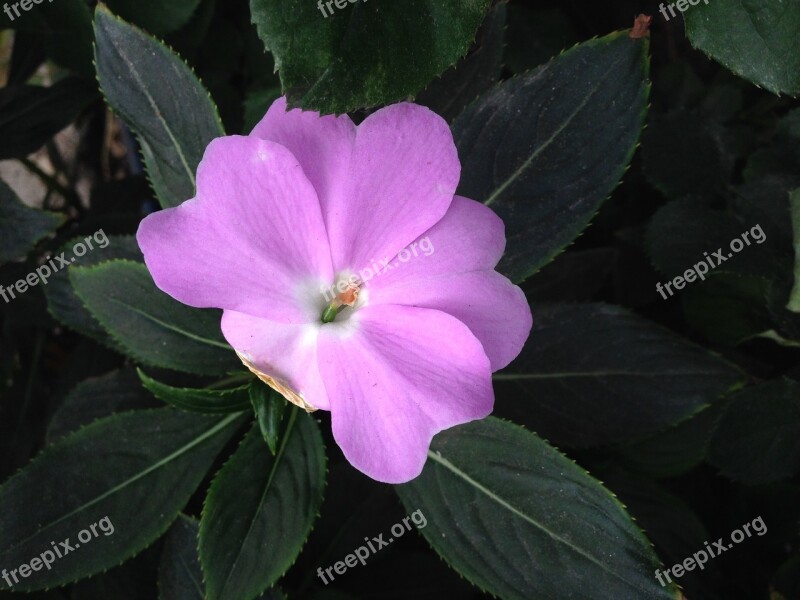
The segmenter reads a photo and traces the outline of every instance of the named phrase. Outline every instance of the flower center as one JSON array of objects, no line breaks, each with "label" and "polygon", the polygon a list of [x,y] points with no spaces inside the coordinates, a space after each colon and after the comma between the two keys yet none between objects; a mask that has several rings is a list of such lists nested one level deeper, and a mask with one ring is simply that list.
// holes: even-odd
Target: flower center
[{"label": "flower center", "polygon": [[334,321],[339,313],[346,307],[350,307],[354,306],[358,298],[360,287],[356,284],[348,283],[347,289],[337,295],[325,308],[322,313],[321,317],[322,323],[330,323]]}]

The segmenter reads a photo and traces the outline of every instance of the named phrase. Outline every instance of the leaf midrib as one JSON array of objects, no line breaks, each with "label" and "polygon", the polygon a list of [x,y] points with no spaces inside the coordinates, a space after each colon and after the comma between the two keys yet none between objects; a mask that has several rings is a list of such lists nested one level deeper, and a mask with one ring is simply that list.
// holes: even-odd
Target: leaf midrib
[{"label": "leaf midrib", "polygon": [[[108,38],[111,44],[117,51],[119,55],[128,67],[131,75],[136,81],[140,89],[147,99],[156,120],[161,125],[168,136],[176,153],[180,160],[193,187],[196,187],[196,181],[194,173],[189,164],[181,146],[169,125],[161,113],[155,100],[150,93],[147,86],[141,77],[135,65],[124,52],[124,49],[115,42],[114,37],[108,34]],[[108,15],[111,19],[116,17]],[[132,122],[137,122],[134,118]]]},{"label": "leaf midrib", "polygon": [[551,539],[563,544],[574,552],[585,558],[619,580],[635,589],[642,589],[619,574],[611,570],[604,564],[580,548],[576,546],[549,529],[544,525],[536,521],[490,490],[472,478],[449,461],[433,451],[429,450],[428,457],[450,471],[480,492],[504,508],[548,535]]},{"label": "leaf midrib", "polygon": [[195,341],[226,350],[231,350],[230,346],[189,332],[165,322],[156,317],[118,299],[111,297],[110,301],[130,310],[135,313],[168,330],[186,337]]},{"label": "leaf midrib", "polygon": [[[556,139],[572,122],[577,116],[587,105],[601,86],[602,81],[596,84],[577,107],[551,135],[544,143],[537,148],[531,154],[518,169],[513,172],[505,181],[496,188],[484,203],[487,207],[493,204],[496,199],[526,171],[537,157],[553,143]],[[623,57],[617,59],[609,70],[609,72],[615,71],[617,66],[623,59]]]},{"label": "leaf midrib", "polygon": [[202,434],[167,456],[161,459],[149,467],[120,483],[104,493],[52,522],[42,527],[4,552],[4,555],[8,555],[21,546],[43,532],[93,506],[114,494],[166,465],[170,462],[194,448],[226,427],[233,421],[239,417],[240,413],[234,413],[221,420],[213,427],[207,430]]},{"label": "leaf midrib", "polygon": [[286,430],[281,441],[281,445],[276,455],[267,481],[257,507],[253,514],[250,524],[246,533],[243,537],[235,558],[232,562],[221,588],[219,596],[224,597],[232,576],[247,544],[247,541],[252,532],[259,517],[269,491],[278,468],[281,463],[288,442],[293,432],[295,423],[297,419],[298,409],[293,407]]}]

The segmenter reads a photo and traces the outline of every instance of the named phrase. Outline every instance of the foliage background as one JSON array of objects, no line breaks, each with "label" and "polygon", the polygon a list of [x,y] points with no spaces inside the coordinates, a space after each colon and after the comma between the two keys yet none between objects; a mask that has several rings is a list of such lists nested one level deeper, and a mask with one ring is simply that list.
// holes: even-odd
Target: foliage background
[{"label": "foliage background", "polygon": [[[0,482],[0,569],[35,556],[19,549],[20,540],[80,498],[82,487],[101,489],[120,465],[114,449],[141,447],[157,455],[220,422],[219,436],[114,504],[115,544],[55,565],[61,579],[29,593],[34,598],[113,599],[199,598],[191,577],[218,599],[266,597],[313,598],[485,598],[672,598],[651,576],[659,560],[669,567],[761,515],[769,534],[749,539],[680,580],[687,599],[800,599],[800,396],[800,317],[792,310],[800,218],[800,110],[799,3],[719,0],[688,9],[686,19],[664,20],[653,2],[569,0],[532,2],[394,2],[375,21],[366,10],[324,20],[310,1],[183,0],[168,4],[115,0],[93,25],[93,7],[76,0],[53,0],[12,23],[1,16],[0,62],[0,252],[0,284],[9,285],[33,270],[44,257],[101,228],[114,239],[65,272],[0,308]],[[216,315],[184,310],[153,289],[131,236],[145,213],[193,195],[181,162],[197,163],[208,138],[249,131],[282,87],[300,105],[362,117],[378,105],[412,96],[451,120],[464,167],[462,192],[489,203],[506,221],[510,242],[502,269],[524,287],[533,308],[535,330],[521,358],[496,378],[497,415],[527,429],[493,420],[440,435],[434,449],[448,461],[467,467],[496,495],[515,498],[524,523],[432,459],[420,480],[394,490],[353,472],[330,437],[327,415],[285,416],[279,438],[294,450],[282,459],[303,476],[271,488],[261,478],[275,464],[256,426],[239,446],[254,401],[267,432],[272,399],[260,397],[225,349],[192,345],[111,305],[123,301],[218,341]],[[423,535],[410,534],[325,588],[315,570],[329,566],[419,507],[429,518]],[[758,223],[767,237],[666,301],[654,289]],[[79,435],[90,455],[56,451],[9,481],[43,449],[93,421]],[[227,529],[197,546],[197,517],[228,507]],[[238,537],[236,511],[266,520],[271,538]],[[291,498],[295,509],[272,512],[239,490],[264,490]],[[653,15],[651,40],[632,42],[623,32],[640,12]],[[545,523],[595,559],[575,558],[529,523]],[[249,573],[215,558],[237,550],[257,560]],[[61,540],[103,515],[87,515],[46,535]],[[526,164],[538,135],[559,129],[555,143]],[[199,416],[209,402],[240,418]],[[214,583],[227,567],[237,585],[224,590]],[[504,188],[501,181],[522,165],[520,176]],[[163,48],[126,21],[167,42]],[[185,60],[202,84],[177,62],[173,50]],[[618,503],[585,474],[586,470],[619,499]],[[232,392],[187,393],[207,386]],[[528,73],[560,54],[535,77]],[[156,499],[172,511],[157,516]],[[164,139],[173,127],[178,144]]]}]

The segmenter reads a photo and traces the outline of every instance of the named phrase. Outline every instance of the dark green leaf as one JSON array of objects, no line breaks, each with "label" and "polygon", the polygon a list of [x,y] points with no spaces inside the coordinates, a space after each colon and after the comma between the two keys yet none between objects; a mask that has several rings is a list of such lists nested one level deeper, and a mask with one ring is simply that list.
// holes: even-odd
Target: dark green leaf
[{"label": "dark green leaf", "polygon": [[156,35],[162,35],[176,30],[189,21],[199,4],[201,0],[172,0],[166,3],[158,0],[108,0],[106,3],[111,11],[127,21],[135,24]]},{"label": "dark green leaf", "polygon": [[149,377],[140,370],[137,371],[144,387],[160,400],[178,409],[193,412],[208,414],[222,414],[247,410],[250,406],[250,400],[248,392],[248,386],[222,390],[177,388],[163,384]]},{"label": "dark green leaf", "polygon": [[[0,564],[14,566],[29,562],[51,548],[51,541],[70,540],[73,545],[81,533],[107,517],[107,521],[96,535],[56,561],[52,569],[38,571],[14,584],[16,590],[33,590],[59,586],[107,569],[136,554],[163,534],[194,492],[217,455],[242,421],[237,415],[230,415],[223,420],[166,409],[122,413],[96,422],[45,450],[28,466],[0,487]],[[114,534],[100,534],[112,529]]]},{"label": "dark green leaf", "polygon": [[33,209],[23,204],[12,190],[0,180],[0,264],[23,257],[44,237],[54,232],[64,221],[63,215],[55,213]]},{"label": "dark green leaf", "polygon": [[396,488],[408,512],[421,510],[428,523],[421,531],[433,548],[454,568],[477,586],[505,600],[529,600],[533,598],[557,598],[606,599],[615,598],[658,599],[678,598],[677,589],[661,587],[652,575],[659,562],[645,537],[609,491],[579,467],[535,435],[515,425],[491,417],[440,433],[434,439],[427,464],[420,478]]},{"label": "dark green leaf", "polygon": [[599,292],[610,277],[613,267],[618,261],[618,252],[611,248],[597,248],[588,250],[568,251],[560,255],[528,280],[524,287],[526,296],[533,305],[543,302],[566,301],[589,301]]},{"label": "dark green leaf", "polygon": [[281,95],[280,88],[255,89],[249,93],[245,99],[244,106],[244,132],[250,132],[260,122],[273,102]]},{"label": "dark green leaf", "polygon": [[791,477],[800,470],[800,445],[796,442],[800,436],[800,383],[786,379],[780,379],[743,390],[733,396],[720,419],[709,449],[709,459],[726,477],[750,484],[765,483]]},{"label": "dark green leaf", "polygon": [[[653,543],[656,551],[668,567],[682,562],[703,547],[704,542],[709,541],[710,534],[696,513],[678,497],[674,496],[656,483],[630,478],[617,472],[603,472],[598,474],[604,483],[619,499]],[[714,589],[706,570],[694,569],[685,573],[677,582],[683,587],[683,593],[690,598],[714,598]]]},{"label": "dark green leaf", "polygon": [[[159,579],[159,600],[205,600],[206,596],[198,550],[199,530],[199,522],[195,519],[181,514],[178,520],[174,523],[167,536],[162,554]],[[260,600],[285,600],[283,593],[277,588],[273,588],[257,598]]]},{"label": "dark green leaf", "polygon": [[[646,231],[645,244],[653,265],[670,280],[676,276],[682,275],[696,264],[704,263],[710,254],[720,248],[727,250],[730,241],[739,235],[742,230],[735,218],[726,212],[707,207],[697,198],[691,197],[670,202],[658,210],[651,220]],[[719,269],[724,270],[730,265],[726,261]],[[730,263],[735,266],[741,261],[737,260]]]},{"label": "dark green leaf", "polygon": [[250,385],[249,392],[250,398],[262,436],[274,456],[277,451],[281,423],[287,407],[287,401],[280,395],[261,382],[255,382]]},{"label": "dark green leaf", "polygon": [[713,0],[692,7],[685,13],[686,31],[692,44],[742,77],[776,94],[785,93],[794,96],[800,95],[800,55],[797,51],[797,33],[800,28],[800,4],[783,0]]},{"label": "dark green leaf", "polygon": [[508,244],[499,269],[515,281],[523,280],[543,266],[575,239],[588,224],[600,205],[618,183],[632,156],[643,125],[648,93],[647,77],[649,68],[647,39],[632,41],[624,31],[592,40],[569,50],[533,72],[505,82],[467,108],[454,124],[454,134],[463,166],[459,193],[490,205],[504,219]]},{"label": "dark green leaf", "polygon": [[677,111],[669,114],[652,118],[643,135],[642,143],[644,172],[655,187],[667,196],[674,197],[690,193],[698,194],[713,191],[726,183],[729,175],[726,162],[723,156],[721,141],[714,130],[706,121],[691,113],[682,111]]},{"label": "dark green leaf", "polygon": [[90,312],[127,354],[144,364],[202,375],[219,375],[235,369],[239,366],[234,354],[220,333],[220,311],[191,308],[172,299],[157,288],[144,265],[126,260],[114,260],[91,267],[72,268],[70,272],[70,279],[75,290]]},{"label": "dark green leaf", "polygon": [[509,368],[495,375],[499,411],[516,418],[555,443],[576,447],[586,447],[640,438],[688,418],[737,384],[743,377],[737,368],[713,354],[622,308],[600,304],[581,305],[539,305],[534,314],[534,329],[520,357]]},{"label": "dark green leaf", "polygon": [[71,70],[88,81],[92,81],[95,75],[92,63],[92,45],[93,35],[91,23],[91,15],[86,0],[58,0],[51,2],[40,2],[30,11],[15,19],[10,26],[16,30],[43,36],[48,57],[56,63]]},{"label": "dark green leaf", "polygon": [[507,45],[504,56],[504,63],[514,74],[521,74],[546,62],[566,49],[581,41],[581,37],[575,29],[575,25],[561,7],[551,7],[537,3],[524,4],[520,3],[513,3],[508,6]]},{"label": "dark green leaf", "polygon": [[324,16],[316,2],[293,0],[250,0],[253,20],[266,47],[273,53],[280,75],[283,89],[291,105],[328,113],[340,113],[397,101],[416,93],[466,53],[489,6],[489,0],[405,0],[371,0],[367,2],[347,2],[341,10],[329,2],[334,14]]},{"label": "dark green leaf", "polygon": [[795,261],[794,274],[794,283],[787,306],[788,310],[800,313],[800,188],[790,194],[790,201],[791,215],[794,237]]},{"label": "dark green leaf", "polygon": [[[43,288],[48,304],[48,310],[53,317],[64,325],[75,331],[122,352],[121,348],[86,308],[75,292],[69,278],[69,272],[75,267],[96,265],[114,259],[125,259],[142,263],[143,257],[134,236],[108,236],[109,242],[108,247],[90,252],[65,269],[57,271]],[[71,256],[74,245],[82,238],[75,238],[63,245],[56,253],[56,256],[63,252],[67,258]]]},{"label": "dark green leaf", "polygon": [[623,446],[617,450],[616,460],[630,470],[658,478],[673,477],[690,470],[700,464],[706,457],[707,450],[717,420],[721,410],[718,404],[706,408],[684,421],[646,439]]},{"label": "dark green leaf", "polygon": [[19,84],[0,89],[0,159],[23,157],[36,151],[47,141],[72,122],[95,97],[96,93],[92,87],[77,78],[66,78],[49,87],[44,87]]},{"label": "dark green leaf", "polygon": [[88,379],[82,382],[69,392],[49,422],[47,432],[47,443],[52,443],[61,439],[96,420],[117,413],[146,408],[161,407],[142,386],[132,369],[125,369],[112,372],[100,377]]},{"label": "dark green leaf", "polygon": [[209,142],[224,133],[217,111],[206,90],[181,59],[160,42],[113,15],[100,5],[96,12],[95,22],[97,71],[101,87],[109,104],[137,134],[150,180],[163,207],[176,206],[195,194],[195,171]]},{"label": "dark green leaf", "polygon": [[171,528],[165,539],[159,571],[159,600],[205,600],[205,591],[200,563],[197,551],[199,528],[199,521],[181,514]]},{"label": "dark green leaf", "polygon": [[42,36],[22,31],[18,31],[14,33],[13,51],[6,85],[19,84],[25,83],[45,60],[45,56],[43,40]]},{"label": "dark green leaf", "polygon": [[506,4],[498,3],[489,12],[478,34],[475,46],[467,56],[436,79],[422,92],[416,98],[417,103],[427,106],[450,122],[463,112],[466,106],[493,87],[499,80],[502,68],[504,33],[506,22]]},{"label": "dark green leaf", "polygon": [[215,477],[205,503],[201,523],[200,552],[209,600],[251,600],[275,583],[296,559],[310,532],[322,499],[325,482],[325,451],[317,425],[311,416],[293,408],[277,456],[272,456],[255,424],[236,453]]},{"label": "dark green leaf", "polygon": [[688,322],[712,342],[723,345],[734,346],[769,329],[771,322],[766,299],[770,282],[766,278],[749,275],[745,276],[729,273],[711,273],[702,284],[692,285],[685,290],[682,297],[685,315]]},{"label": "dark green leaf", "polygon": [[102,599],[125,600],[153,600],[157,595],[157,574],[159,549],[154,545],[121,565],[81,581],[70,587],[70,593],[69,600],[98,600]]}]

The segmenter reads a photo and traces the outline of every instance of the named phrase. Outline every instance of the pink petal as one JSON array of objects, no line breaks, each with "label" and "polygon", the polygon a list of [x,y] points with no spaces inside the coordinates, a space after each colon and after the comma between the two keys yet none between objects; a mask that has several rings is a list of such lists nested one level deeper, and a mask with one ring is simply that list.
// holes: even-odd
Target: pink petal
[{"label": "pink petal", "polygon": [[251,134],[283,144],[297,156],[318,192],[329,236],[333,261],[337,270],[351,269],[357,271],[376,261],[392,259],[400,250],[441,219],[451,202],[460,177],[460,165],[450,129],[443,119],[425,107],[408,103],[395,104],[374,113],[355,129],[348,117],[319,116],[316,112],[285,111],[285,99],[278,99]]},{"label": "pink petal", "polygon": [[503,221],[489,208],[478,202],[457,195],[442,219],[408,245],[400,255],[389,263],[387,268],[368,280],[367,286],[373,296],[385,289],[421,280],[480,270],[493,270],[503,255],[505,244],[505,230]]},{"label": "pink petal", "polygon": [[348,321],[323,327],[319,336],[319,366],[330,400],[334,437],[351,464],[372,478],[389,483],[403,483],[416,477],[422,470],[433,435],[447,428],[487,416],[494,406],[489,362],[479,342],[464,324],[449,315],[433,310],[394,306],[367,306],[354,313]]},{"label": "pink petal", "polygon": [[356,128],[349,116],[321,116],[316,112],[297,109],[286,111],[287,102],[284,96],[274,102],[263,119],[253,130],[251,135],[280,144],[292,152],[299,162],[314,187],[323,206],[347,201],[346,190],[351,159],[356,136]]},{"label": "pink petal", "polygon": [[339,205],[326,207],[326,218],[334,263],[337,268],[359,269],[381,259],[392,259],[398,252],[441,219],[451,204],[460,176],[460,164],[450,128],[443,119],[425,107],[402,102],[377,111],[359,125],[351,167],[350,196]]},{"label": "pink petal", "polygon": [[319,319],[319,306],[308,299],[316,297],[308,291],[330,283],[333,273],[326,233],[317,196],[295,157],[281,145],[251,137],[229,136],[211,142],[198,169],[197,197],[177,207],[152,214],[141,222],[137,236],[146,263],[158,287],[180,301],[191,306],[229,309],[288,323],[312,322]]},{"label": "pink petal", "polygon": [[[444,218],[410,246],[408,253],[400,255],[382,272],[370,279],[365,286],[370,304],[388,304],[423,307],[444,311],[465,323],[482,344],[494,371],[504,368],[519,354],[531,330],[532,320],[530,308],[523,292],[506,278],[492,270],[502,255],[505,243],[503,223],[490,209],[479,203],[457,196]],[[411,250],[423,248],[428,252],[417,251],[416,256]]]},{"label": "pink petal", "polygon": [[229,344],[255,364],[259,370],[282,382],[304,398],[306,402],[317,408],[329,410],[328,397],[320,375],[317,358],[317,340],[321,324],[316,323],[300,324],[286,324],[255,317],[229,310],[223,312],[222,325],[222,332]]}]

